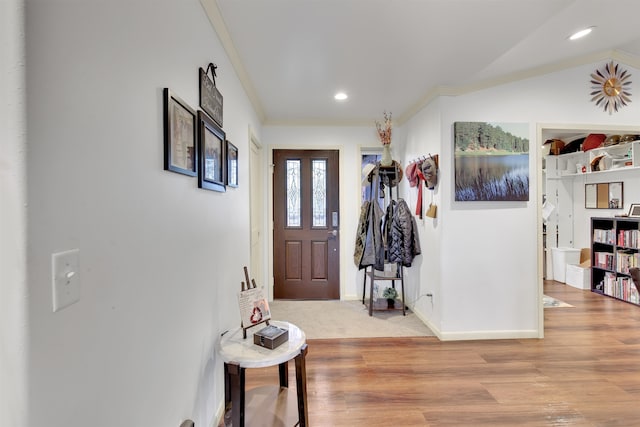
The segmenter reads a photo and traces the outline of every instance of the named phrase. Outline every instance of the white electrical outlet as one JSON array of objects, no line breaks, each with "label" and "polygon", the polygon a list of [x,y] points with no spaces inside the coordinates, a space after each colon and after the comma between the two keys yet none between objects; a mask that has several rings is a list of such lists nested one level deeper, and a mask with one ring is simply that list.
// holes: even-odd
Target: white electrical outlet
[{"label": "white electrical outlet", "polygon": [[74,249],[68,251],[52,254],[52,285],[53,307],[53,313],[80,300],[80,285],[79,262],[79,249]]}]

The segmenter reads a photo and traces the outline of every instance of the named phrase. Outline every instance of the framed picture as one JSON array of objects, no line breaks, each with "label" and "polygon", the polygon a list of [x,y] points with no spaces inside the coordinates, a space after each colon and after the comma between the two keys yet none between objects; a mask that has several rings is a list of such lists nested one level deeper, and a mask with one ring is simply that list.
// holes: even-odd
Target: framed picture
[{"label": "framed picture", "polygon": [[630,207],[629,213],[628,216],[631,217],[640,217],[640,204],[632,204]]},{"label": "framed picture", "polygon": [[191,107],[167,88],[164,91],[164,169],[175,172],[191,176],[196,176],[198,163],[198,155],[196,147],[196,113]]},{"label": "framed picture", "polygon": [[225,133],[206,113],[200,110],[198,114],[199,157],[200,161],[198,172],[198,184],[199,188],[222,192],[226,191],[225,182],[226,178]]},{"label": "framed picture", "polygon": [[227,152],[227,175],[228,179],[226,184],[231,187],[238,187],[238,150],[236,146],[227,140],[226,144]]},{"label": "framed picture", "polygon": [[529,123],[489,122],[454,122],[454,137],[455,201],[497,201],[520,202],[529,200]]},{"label": "framed picture", "polygon": [[585,184],[585,209],[623,209],[623,182],[610,182],[608,183],[601,183]]}]

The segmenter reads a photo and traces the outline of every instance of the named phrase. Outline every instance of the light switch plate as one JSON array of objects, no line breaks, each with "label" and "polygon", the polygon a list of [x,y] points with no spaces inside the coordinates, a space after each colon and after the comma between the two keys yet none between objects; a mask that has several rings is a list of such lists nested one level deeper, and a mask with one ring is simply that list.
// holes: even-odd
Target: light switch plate
[{"label": "light switch plate", "polygon": [[79,249],[74,249],[68,251],[52,254],[52,284],[53,312],[56,312],[80,300],[80,283],[79,260]]}]

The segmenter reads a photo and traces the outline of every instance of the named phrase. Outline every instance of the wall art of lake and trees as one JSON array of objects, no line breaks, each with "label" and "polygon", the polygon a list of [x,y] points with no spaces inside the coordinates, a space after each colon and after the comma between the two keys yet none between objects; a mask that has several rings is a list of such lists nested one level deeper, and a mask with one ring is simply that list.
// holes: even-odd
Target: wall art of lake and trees
[{"label": "wall art of lake and trees", "polygon": [[454,122],[455,161],[455,201],[529,201],[529,128],[527,123]]}]

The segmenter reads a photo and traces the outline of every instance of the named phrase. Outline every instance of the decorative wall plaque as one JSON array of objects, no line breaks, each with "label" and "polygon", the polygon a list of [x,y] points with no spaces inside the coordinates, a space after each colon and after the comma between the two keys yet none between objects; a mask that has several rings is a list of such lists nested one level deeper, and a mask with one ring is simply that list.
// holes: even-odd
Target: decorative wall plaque
[{"label": "decorative wall plaque", "polygon": [[[200,105],[207,114],[221,127],[223,127],[223,97],[217,88],[215,83],[216,71],[217,65],[210,63],[206,71],[202,68],[199,69],[200,91]],[[214,78],[210,79],[208,74],[210,69]]]}]

